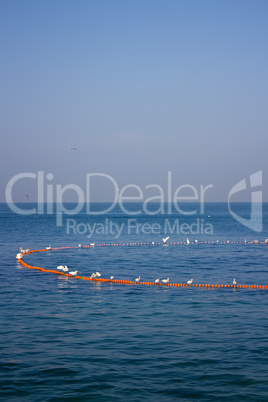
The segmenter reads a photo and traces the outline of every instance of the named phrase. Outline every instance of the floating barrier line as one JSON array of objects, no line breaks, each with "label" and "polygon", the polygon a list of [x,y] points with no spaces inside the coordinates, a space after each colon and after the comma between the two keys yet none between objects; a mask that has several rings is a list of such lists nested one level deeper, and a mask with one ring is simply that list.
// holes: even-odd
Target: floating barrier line
[{"label": "floating barrier line", "polygon": [[87,277],[79,275],[74,276],[68,273],[64,273],[57,270],[50,270],[40,267],[32,266],[26,263],[22,260],[22,256],[33,253],[38,252],[45,252],[63,249],[82,248],[78,246],[68,247],[53,248],[37,250],[31,250],[27,252],[23,252],[19,253],[16,257],[20,264],[30,269],[38,270],[44,272],[53,273],[53,274],[66,276],[88,281],[97,282],[105,282],[129,285],[133,285],[140,286],[138,285],[157,286],[181,287],[196,288],[208,289],[223,288],[246,289],[268,289],[268,285],[244,285],[222,284],[191,284],[191,285],[183,283],[159,283],[147,281],[138,282],[134,281],[113,279],[95,278]]},{"label": "floating barrier line", "polygon": [[264,241],[256,241],[258,240],[250,241],[221,241],[217,240],[209,241],[190,241],[189,243],[185,242],[165,242],[167,243],[159,242],[146,242],[112,243],[94,243],[87,245],[72,246],[53,248],[55,250],[65,249],[84,248],[103,247],[134,246],[147,246],[145,245],[157,246],[184,245],[188,246],[193,245],[197,246],[201,244],[214,245],[227,245],[232,244],[257,245],[261,244],[262,245],[268,245],[268,239]]}]

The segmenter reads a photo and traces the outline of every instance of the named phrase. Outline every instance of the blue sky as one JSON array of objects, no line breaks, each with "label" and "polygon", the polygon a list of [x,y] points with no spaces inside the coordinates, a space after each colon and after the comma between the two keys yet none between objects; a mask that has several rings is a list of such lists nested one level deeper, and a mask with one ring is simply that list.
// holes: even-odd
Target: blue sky
[{"label": "blue sky", "polygon": [[[235,183],[262,169],[264,199],[268,201],[267,179],[268,167],[267,157],[268,87],[267,73],[268,69],[268,2],[259,0],[179,1],[121,1],[117,0],[83,1],[56,0],[52,1],[28,1],[0,0],[1,76],[1,113],[0,126],[2,142],[0,163],[1,173],[1,201],[5,201],[5,189],[9,180],[17,173],[42,171],[54,174],[53,185],[74,183],[85,189],[86,174],[100,172],[111,175],[117,182],[119,187],[134,183],[142,188],[149,184],[159,184],[164,188],[167,183],[167,172],[171,170],[174,188],[184,184],[195,186],[213,184],[213,189],[208,193],[208,201],[226,201],[229,191]],[[14,185],[14,200],[24,201],[24,193],[29,194],[32,201],[36,200],[36,182],[29,178]],[[106,186],[98,182],[93,200],[108,201],[109,195]],[[245,191],[237,200],[249,201],[249,192]],[[65,199],[72,201],[76,197],[70,192]],[[70,147],[76,147],[77,151],[69,152]]]}]

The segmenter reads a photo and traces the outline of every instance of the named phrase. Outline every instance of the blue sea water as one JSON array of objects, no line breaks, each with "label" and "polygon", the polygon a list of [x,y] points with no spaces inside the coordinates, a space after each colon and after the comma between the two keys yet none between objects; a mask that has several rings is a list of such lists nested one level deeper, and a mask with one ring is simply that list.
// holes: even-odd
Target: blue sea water
[{"label": "blue sea water", "polygon": [[[207,203],[203,212],[198,210],[194,204],[184,205],[184,211],[196,211],[196,215],[180,214],[173,207],[168,214],[168,208],[154,216],[143,212],[140,204],[129,204],[132,214],[127,214],[118,206],[100,215],[90,215],[83,209],[77,214],[63,214],[61,226],[57,226],[56,206],[51,213],[23,215],[11,211],[7,205],[1,204],[0,212],[2,240],[0,245],[1,255],[0,287],[1,335],[0,396],[2,400],[19,401],[154,401],[197,400],[268,401],[268,291],[256,289],[214,289],[132,286],[109,283],[94,283],[28,269],[17,262],[16,257],[19,247],[35,249],[54,247],[115,243],[121,245],[57,250],[27,255],[23,260],[31,265],[52,269],[65,263],[71,269],[79,269],[85,277],[96,271],[101,272],[102,277],[133,280],[140,275],[145,282],[169,277],[171,282],[185,283],[193,277],[195,283],[216,283],[231,284],[234,278],[241,284],[268,285],[267,258],[268,246],[261,244],[245,244],[244,239],[264,241],[268,234],[268,205],[263,203],[262,232],[258,233],[235,220],[224,203]],[[186,238],[199,243],[188,245],[152,245],[168,235],[171,242],[185,242]],[[233,207],[238,215],[250,219],[250,204],[237,204]],[[92,210],[101,212],[106,208],[103,204],[94,204]],[[128,242],[146,242],[150,245],[122,246]],[[34,208],[29,204],[22,204],[21,208]],[[151,211],[156,211],[159,206],[151,205]],[[201,244],[201,241],[215,241],[209,244]],[[65,206],[71,211],[73,206]],[[230,240],[225,245],[220,242]],[[120,234],[116,228],[122,228]]]}]

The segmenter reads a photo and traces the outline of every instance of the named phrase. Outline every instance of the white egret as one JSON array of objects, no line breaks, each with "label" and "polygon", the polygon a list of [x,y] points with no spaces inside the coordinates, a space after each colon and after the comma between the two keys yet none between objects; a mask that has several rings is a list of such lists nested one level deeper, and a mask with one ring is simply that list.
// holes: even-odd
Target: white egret
[{"label": "white egret", "polygon": [[29,249],[23,249],[21,246],[20,248],[20,252],[23,253],[27,253],[31,250]]},{"label": "white egret", "polygon": [[162,239],[163,243],[166,243],[169,238],[169,236],[167,237]]},{"label": "white egret", "polygon": [[236,286],[237,284],[236,280],[234,278],[233,283],[233,285]]},{"label": "white egret", "polygon": [[139,282],[141,278],[141,276],[140,276],[134,280],[137,282]]},{"label": "white egret", "polygon": [[163,284],[164,283],[168,283],[169,282],[169,278],[165,279],[162,279]]},{"label": "white egret", "polygon": [[68,272],[68,268],[65,264],[65,266],[61,265],[62,266],[58,266],[57,269],[63,271],[64,272]]},{"label": "white egret", "polygon": [[95,274],[97,276],[95,277],[100,277],[101,275],[97,270]]},{"label": "white egret", "polygon": [[63,271],[64,272],[68,272],[68,267],[66,266],[60,265],[62,266],[58,266],[57,269]]},{"label": "white egret", "polygon": [[186,239],[187,245],[191,244],[190,243],[190,242],[189,238]]},{"label": "white egret", "polygon": [[155,283],[159,283],[160,279],[161,278],[159,278],[155,280]]},{"label": "white egret", "polygon": [[193,279],[192,279],[186,282],[188,283],[186,284],[191,285],[193,283]]},{"label": "white egret", "polygon": [[81,272],[77,270],[75,271],[70,271],[69,274],[72,274],[70,275],[75,276],[79,273],[81,273]]},{"label": "white egret", "polygon": [[114,280],[114,276],[112,276],[111,275],[110,280]]}]

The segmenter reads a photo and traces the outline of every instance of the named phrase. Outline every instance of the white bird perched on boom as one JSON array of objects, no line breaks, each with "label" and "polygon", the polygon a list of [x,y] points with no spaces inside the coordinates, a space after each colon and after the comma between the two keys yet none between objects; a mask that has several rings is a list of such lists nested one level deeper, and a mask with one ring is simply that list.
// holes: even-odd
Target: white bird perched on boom
[{"label": "white bird perched on boom", "polygon": [[166,243],[169,238],[169,236],[167,237],[162,239],[163,243]]},{"label": "white bird perched on boom", "polygon": [[186,284],[191,285],[193,283],[193,279],[192,279],[186,282],[188,283]]},{"label": "white bird perched on boom", "polygon": [[237,284],[236,280],[234,278],[233,283],[233,285],[236,286]]},{"label": "white bird perched on boom", "polygon": [[190,243],[190,242],[189,238],[186,239],[187,245],[191,244]]},{"label": "white bird perched on boom", "polygon": [[141,276],[140,276],[134,280],[137,282],[140,282]]},{"label": "white bird perched on boom", "polygon": [[165,279],[162,279],[163,284],[164,283],[168,283],[169,282],[169,278]]},{"label": "white bird perched on boom", "polygon": [[69,274],[73,276],[76,276],[79,272],[81,275],[81,272],[77,270],[75,271],[70,271]]},{"label": "white bird perched on boom", "polygon": [[159,278],[155,280],[155,283],[159,283],[160,279],[161,278]]}]

